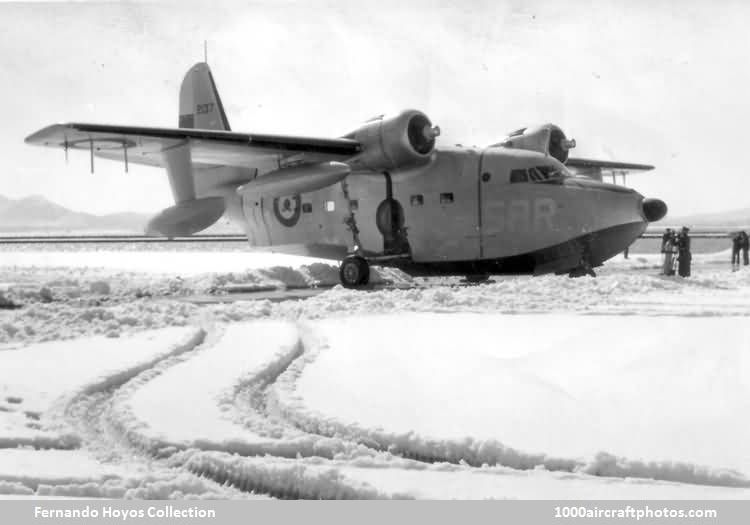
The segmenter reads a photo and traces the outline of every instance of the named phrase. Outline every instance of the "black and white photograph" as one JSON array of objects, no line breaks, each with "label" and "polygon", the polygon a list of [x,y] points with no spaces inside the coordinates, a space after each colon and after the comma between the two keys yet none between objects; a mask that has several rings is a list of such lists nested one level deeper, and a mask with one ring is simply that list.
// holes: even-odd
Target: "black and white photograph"
[{"label": "black and white photograph", "polygon": [[711,500],[750,500],[750,175],[745,158],[750,110],[750,3],[738,1],[500,0],[496,1],[230,1],[226,2],[0,2],[0,500],[221,500],[292,499],[543,500],[591,502],[617,500],[702,502],[693,518],[711,517]]}]

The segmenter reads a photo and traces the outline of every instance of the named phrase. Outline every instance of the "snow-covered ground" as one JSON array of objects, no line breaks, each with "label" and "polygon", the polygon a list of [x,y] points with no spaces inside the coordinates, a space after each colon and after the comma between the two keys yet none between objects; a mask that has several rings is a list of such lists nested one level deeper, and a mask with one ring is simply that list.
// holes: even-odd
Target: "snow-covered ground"
[{"label": "snow-covered ground", "polygon": [[0,496],[182,498],[255,496],[333,498],[750,498],[750,324],[750,270],[730,271],[727,254],[697,254],[691,279],[658,276],[658,256],[636,254],[610,262],[596,278],[506,277],[481,286],[458,286],[456,279],[415,279],[386,269],[379,278],[411,287],[353,291],[334,286],[304,301],[273,302],[264,300],[201,304],[190,301],[192,294],[219,296],[234,284],[253,289],[335,285],[338,271],[328,262],[238,251],[72,250],[6,251],[0,253],[0,299],[22,307],[0,311]]},{"label": "snow-covered ground", "polygon": [[[301,426],[326,434],[340,434],[419,457],[526,468],[542,465],[557,469],[602,473],[615,466],[605,464],[609,455],[618,455],[618,466],[626,475],[704,483],[750,485],[749,479],[728,473],[731,469],[750,474],[750,425],[740,414],[750,413],[750,328],[742,317],[698,318],[688,323],[676,316],[653,319],[631,316],[448,314],[421,313],[355,317],[316,322],[307,341],[304,358],[298,360],[276,381],[277,402],[285,414]],[[713,473],[689,463],[720,467]],[[721,333],[721,345],[714,344]]]},{"label": "snow-covered ground", "polygon": [[106,390],[117,384],[123,383],[167,356],[177,354],[201,343],[205,334],[201,329],[171,327],[153,331],[144,331],[123,339],[114,339],[98,336],[75,340],[41,343],[22,348],[8,349],[0,353],[0,445],[4,448],[27,445],[49,448],[72,448],[76,444],[77,436],[71,432],[61,416],[76,397]]}]

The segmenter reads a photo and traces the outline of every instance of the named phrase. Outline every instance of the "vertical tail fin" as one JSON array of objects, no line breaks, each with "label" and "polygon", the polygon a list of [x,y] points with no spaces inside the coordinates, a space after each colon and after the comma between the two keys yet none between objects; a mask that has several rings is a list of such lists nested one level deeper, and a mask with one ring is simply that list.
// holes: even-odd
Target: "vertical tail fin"
[{"label": "vertical tail fin", "polygon": [[196,64],[186,73],[180,89],[179,112],[179,128],[185,128],[220,130],[230,131],[231,129],[228,121],[209,66],[202,62]]}]

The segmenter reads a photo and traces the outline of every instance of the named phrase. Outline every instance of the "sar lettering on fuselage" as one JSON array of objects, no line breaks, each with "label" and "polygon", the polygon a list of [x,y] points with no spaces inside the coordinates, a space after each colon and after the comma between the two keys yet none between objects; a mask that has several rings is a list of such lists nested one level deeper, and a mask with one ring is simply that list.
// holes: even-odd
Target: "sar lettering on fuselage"
[{"label": "sar lettering on fuselage", "polygon": [[558,208],[557,203],[552,198],[538,198],[534,199],[517,199],[493,203],[493,214],[488,220],[488,225],[492,231],[499,233],[505,232],[512,233],[537,233],[554,230],[554,221]]}]

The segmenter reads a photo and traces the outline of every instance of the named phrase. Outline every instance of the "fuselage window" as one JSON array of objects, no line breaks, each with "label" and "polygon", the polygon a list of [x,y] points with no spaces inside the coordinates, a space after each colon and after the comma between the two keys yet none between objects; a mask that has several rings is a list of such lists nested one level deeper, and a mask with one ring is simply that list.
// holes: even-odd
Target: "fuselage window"
[{"label": "fuselage window", "polygon": [[312,213],[312,204],[310,203],[303,203],[302,206],[302,212],[305,213]]},{"label": "fuselage window", "polygon": [[453,193],[441,193],[440,196],[440,203],[443,204],[450,204],[454,202],[454,197]]},{"label": "fuselage window", "polygon": [[350,210],[353,211],[357,211],[358,209],[358,201],[357,199],[354,199],[350,200]]},{"label": "fuselage window", "polygon": [[335,202],[333,201],[326,201],[325,207],[327,212],[333,212],[335,209]]},{"label": "fuselage window", "polygon": [[527,173],[525,169],[515,169],[511,171],[510,180],[511,183],[517,183],[528,182],[528,178]]},{"label": "fuselage window", "polygon": [[411,195],[410,200],[411,207],[412,206],[423,206],[424,201],[423,196],[424,195],[418,194],[416,195]]}]

